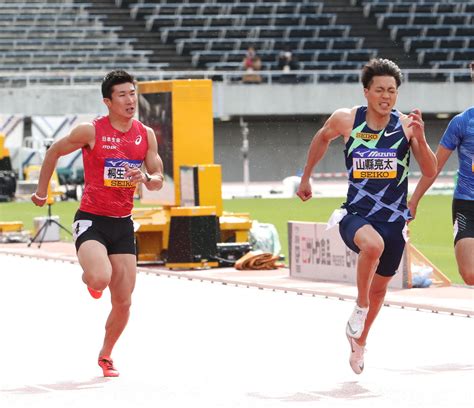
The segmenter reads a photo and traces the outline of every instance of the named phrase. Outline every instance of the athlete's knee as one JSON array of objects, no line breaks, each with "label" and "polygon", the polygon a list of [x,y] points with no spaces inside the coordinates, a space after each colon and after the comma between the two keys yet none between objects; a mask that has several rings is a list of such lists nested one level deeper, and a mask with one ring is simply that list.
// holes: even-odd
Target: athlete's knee
[{"label": "athlete's knee", "polygon": [[93,289],[98,290],[103,290],[108,286],[110,282],[110,278],[106,275],[101,275],[85,274],[85,281],[87,285]]},{"label": "athlete's knee", "polygon": [[474,285],[474,271],[460,265],[459,268],[459,272],[464,281],[467,285]]},{"label": "athlete's knee", "polygon": [[96,269],[88,269],[84,270],[83,276],[83,280],[87,285],[93,289],[98,290],[104,290],[109,284],[111,280],[111,270],[108,272],[107,268],[103,269]]},{"label": "athlete's knee", "polygon": [[131,297],[112,297],[112,308],[117,311],[123,312],[127,312],[131,307],[132,302],[131,301]]},{"label": "athlete's knee", "polygon": [[384,244],[382,240],[377,240],[379,241],[372,242],[368,242],[364,243],[360,249],[361,253],[365,255],[365,256],[374,260],[378,260],[381,256],[384,250]]}]

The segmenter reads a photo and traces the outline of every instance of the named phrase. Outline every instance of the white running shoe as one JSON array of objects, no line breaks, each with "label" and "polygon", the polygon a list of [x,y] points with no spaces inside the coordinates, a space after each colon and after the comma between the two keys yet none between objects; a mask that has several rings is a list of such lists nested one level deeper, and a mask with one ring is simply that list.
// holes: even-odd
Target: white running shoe
[{"label": "white running shoe", "polygon": [[357,339],[360,338],[364,329],[366,317],[368,312],[368,308],[361,308],[356,304],[354,310],[347,323],[346,328],[346,332],[347,336]]},{"label": "white running shoe", "polygon": [[351,352],[349,362],[352,369],[356,374],[361,374],[364,368],[364,356],[365,348],[357,343],[353,337],[347,336],[349,342],[351,347]]}]

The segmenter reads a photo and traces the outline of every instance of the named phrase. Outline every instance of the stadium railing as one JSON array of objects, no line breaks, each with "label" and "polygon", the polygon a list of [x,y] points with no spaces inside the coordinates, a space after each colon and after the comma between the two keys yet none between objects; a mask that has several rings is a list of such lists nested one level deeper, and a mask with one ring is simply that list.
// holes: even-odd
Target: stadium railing
[{"label": "stadium railing", "polygon": [[[0,87],[26,87],[31,85],[56,83],[64,85],[81,85],[87,83],[97,83],[101,81],[106,69],[114,69],[116,64],[96,64],[97,70],[82,70],[75,64],[65,64],[59,65],[54,68],[49,67],[50,71],[36,70],[28,71],[26,66],[20,65],[26,71],[0,69]],[[227,83],[239,83],[245,71],[220,71],[216,70],[194,71],[163,71],[167,64],[155,64],[154,69],[149,69],[151,64],[143,64],[143,69],[139,69],[139,64],[123,64],[122,68],[130,70],[139,81],[146,80],[193,79],[210,79]],[[431,82],[435,81],[444,82],[470,81],[470,71],[467,67],[463,69],[409,69],[403,70],[404,82]],[[323,69],[321,70],[298,70],[292,71],[288,74],[301,79],[301,83],[342,82],[349,77],[351,82],[360,82],[361,70],[333,70]],[[266,84],[277,84],[284,74],[280,71],[258,71]]]}]

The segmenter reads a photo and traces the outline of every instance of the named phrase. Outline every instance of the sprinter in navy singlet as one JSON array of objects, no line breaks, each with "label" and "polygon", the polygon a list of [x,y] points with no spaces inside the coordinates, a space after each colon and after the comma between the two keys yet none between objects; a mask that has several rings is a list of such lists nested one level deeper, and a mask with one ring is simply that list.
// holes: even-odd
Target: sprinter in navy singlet
[{"label": "sprinter in navy singlet", "polygon": [[401,81],[401,72],[396,64],[386,59],[374,59],[364,66],[361,74],[367,106],[337,109],[314,137],[309,148],[306,164],[297,194],[304,202],[313,196],[310,179],[313,169],[324,156],[332,140],[342,135],[345,145],[345,159],[349,182],[347,197],[342,209],[336,210],[328,224],[338,224],[341,236],[348,247],[359,254],[357,265],[357,303],[346,325],[346,335],[351,346],[350,365],[355,373],[360,374],[364,367],[364,349],[369,331],[383,303],[388,284],[398,268],[405,244],[403,232],[410,215],[407,205],[407,179],[411,151],[425,176],[433,176],[436,171],[436,158],[426,141],[421,113],[417,108],[407,115],[394,110]]}]

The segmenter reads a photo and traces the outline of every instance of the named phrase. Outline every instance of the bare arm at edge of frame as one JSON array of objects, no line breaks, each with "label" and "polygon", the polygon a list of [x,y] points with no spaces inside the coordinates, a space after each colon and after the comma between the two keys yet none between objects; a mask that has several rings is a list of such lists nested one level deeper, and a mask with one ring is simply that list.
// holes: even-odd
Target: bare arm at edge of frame
[{"label": "bare arm at edge of frame", "polygon": [[92,148],[95,141],[95,127],[90,123],[83,123],[74,127],[68,135],[54,142],[46,152],[41,168],[37,188],[35,193],[31,197],[32,202],[38,206],[42,206],[47,202],[48,188],[50,180],[59,158],[75,151],[83,147],[88,145]]},{"label": "bare arm at edge of frame", "polygon": [[327,120],[321,129],[317,132],[313,138],[307,153],[307,158],[304,170],[298,190],[297,195],[302,201],[306,201],[312,197],[312,191],[310,179],[313,169],[325,155],[330,143],[339,136],[344,136],[345,140],[349,135],[354,121],[355,109],[342,108],[335,111]]},{"label": "bare arm at edge of frame", "polygon": [[147,127],[148,146],[148,150],[146,154],[145,161],[145,166],[149,175],[151,179],[150,181],[144,183],[148,190],[160,190],[163,186],[164,181],[163,170],[163,163],[161,158],[158,153],[158,146],[155,134],[152,129]]}]

